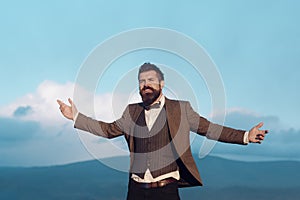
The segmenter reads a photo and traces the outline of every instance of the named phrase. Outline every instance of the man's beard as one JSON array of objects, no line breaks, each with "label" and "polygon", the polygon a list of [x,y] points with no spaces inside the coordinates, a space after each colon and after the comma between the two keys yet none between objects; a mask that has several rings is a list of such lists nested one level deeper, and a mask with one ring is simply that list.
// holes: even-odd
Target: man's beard
[{"label": "man's beard", "polygon": [[[148,106],[155,102],[160,95],[162,91],[161,87],[159,84],[159,89],[157,90],[149,86],[146,86],[141,89],[140,90],[140,94],[142,98],[143,104],[146,106]],[[149,89],[153,92],[151,93],[145,93],[144,91],[148,89]]]}]

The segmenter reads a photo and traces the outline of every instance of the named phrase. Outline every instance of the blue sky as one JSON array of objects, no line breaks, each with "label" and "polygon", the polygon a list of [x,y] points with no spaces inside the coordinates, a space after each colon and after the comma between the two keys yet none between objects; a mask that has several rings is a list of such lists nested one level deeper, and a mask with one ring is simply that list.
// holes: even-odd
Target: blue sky
[{"label": "blue sky", "polygon": [[[300,96],[299,92],[300,36],[300,29],[298,25],[300,2],[291,0],[247,1],[230,0],[226,1],[212,1],[64,1],[7,1],[0,5],[1,42],[0,77],[1,81],[0,116],[1,159],[0,165],[45,165],[72,162],[91,158],[81,143],[71,122],[67,122],[60,116],[55,101],[57,97],[65,100],[68,96],[73,97],[72,88],[83,61],[96,46],[112,36],[127,30],[146,27],[158,27],[171,29],[182,33],[192,38],[203,47],[215,63],[222,77],[225,89],[227,115],[225,125],[246,129],[262,120],[266,122],[266,127],[272,131],[263,145],[252,145],[247,148],[218,144],[212,154],[235,159],[245,159],[245,154],[256,156],[263,150],[261,157],[283,159],[300,160],[298,142],[300,138],[299,108]],[[114,63],[103,84],[98,86],[95,100],[109,102],[111,87],[109,80],[114,80],[112,76],[119,75],[113,70],[119,68],[131,70],[146,61],[164,64],[179,72],[188,79],[197,97],[201,100],[198,111],[206,117],[210,116],[210,97],[202,80],[185,73],[184,62],[162,52],[141,51],[123,57]],[[98,107],[97,116],[109,121],[114,118],[108,114],[109,109]],[[166,74],[166,80],[173,79]],[[195,145],[195,152],[199,147]]]}]

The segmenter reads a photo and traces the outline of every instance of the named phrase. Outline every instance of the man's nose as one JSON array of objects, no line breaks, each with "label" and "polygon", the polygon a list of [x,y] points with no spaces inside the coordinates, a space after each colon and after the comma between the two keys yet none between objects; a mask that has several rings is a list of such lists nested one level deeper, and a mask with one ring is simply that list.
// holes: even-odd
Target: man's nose
[{"label": "man's nose", "polygon": [[144,83],[144,87],[145,85],[146,87],[150,85],[150,81],[146,80]]}]

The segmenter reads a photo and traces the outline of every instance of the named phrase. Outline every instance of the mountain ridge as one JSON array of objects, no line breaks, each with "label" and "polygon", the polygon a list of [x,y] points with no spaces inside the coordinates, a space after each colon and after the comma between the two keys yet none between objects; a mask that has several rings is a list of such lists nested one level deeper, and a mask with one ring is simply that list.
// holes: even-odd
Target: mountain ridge
[{"label": "mountain ridge", "polygon": [[[0,167],[0,199],[68,199],[125,199],[127,190],[128,173],[119,171],[111,168],[96,160],[93,160],[61,165],[42,167]],[[237,198],[247,200],[255,197],[255,199],[298,199],[300,194],[299,190],[300,186],[299,180],[300,176],[298,172],[300,168],[300,162],[294,161],[248,162],[233,161],[221,158],[208,156],[202,159],[195,159],[197,165],[204,183],[204,187],[197,187],[180,189],[182,199],[198,199],[199,195],[203,199],[233,199]],[[130,161],[125,157],[115,157],[104,161],[112,163],[124,163]]]}]

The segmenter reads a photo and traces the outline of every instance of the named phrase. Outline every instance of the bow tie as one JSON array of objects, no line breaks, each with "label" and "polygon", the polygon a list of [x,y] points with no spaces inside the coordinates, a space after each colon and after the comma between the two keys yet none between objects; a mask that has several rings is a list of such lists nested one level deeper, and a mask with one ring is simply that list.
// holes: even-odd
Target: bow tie
[{"label": "bow tie", "polygon": [[149,106],[144,105],[145,110],[156,109],[160,108],[161,102],[160,101],[152,105],[147,105]]}]

